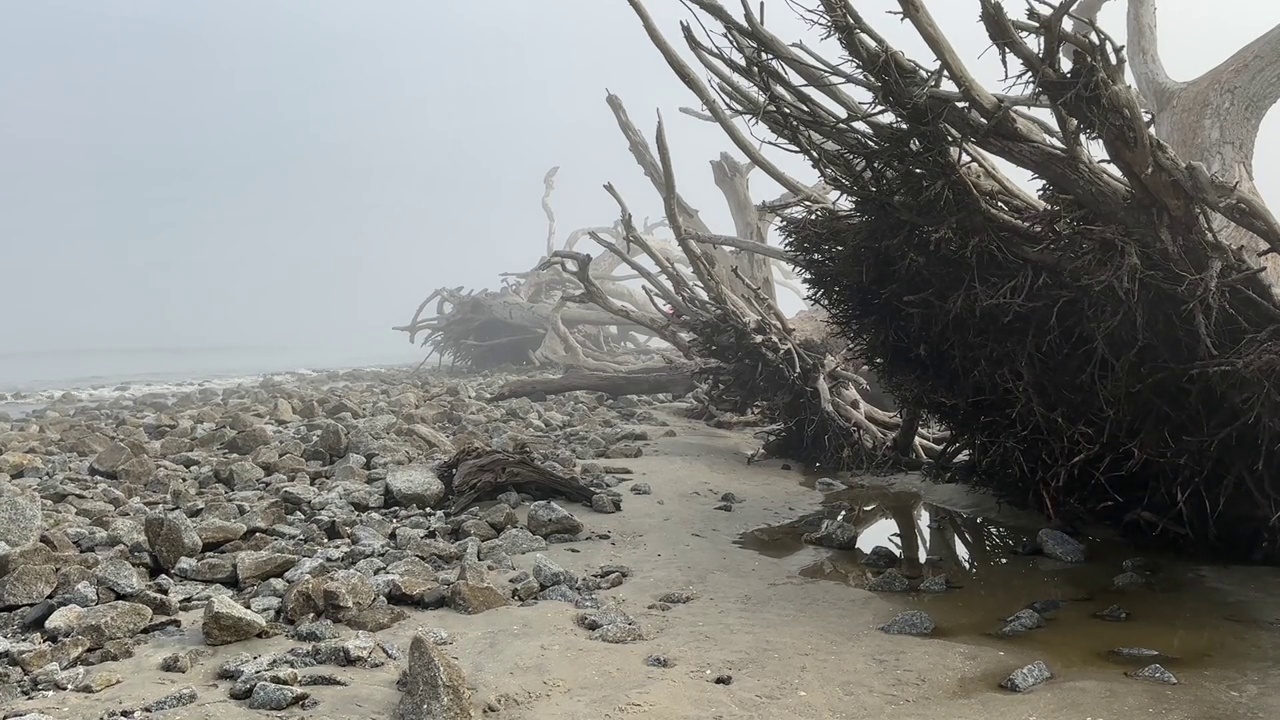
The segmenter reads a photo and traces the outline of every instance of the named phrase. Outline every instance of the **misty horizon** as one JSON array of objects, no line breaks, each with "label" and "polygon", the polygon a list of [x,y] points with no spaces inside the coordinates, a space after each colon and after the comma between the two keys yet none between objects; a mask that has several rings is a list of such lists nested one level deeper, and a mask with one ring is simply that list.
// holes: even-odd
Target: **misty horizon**
[{"label": "misty horizon", "polygon": [[[617,209],[600,185],[615,182],[638,218],[661,215],[661,204],[631,157],[604,100],[606,88],[621,96],[638,127],[650,137],[658,110],[667,122],[680,188],[714,229],[733,228],[706,163],[733,146],[718,128],[678,112],[698,103],[666,66],[624,0],[563,0],[551,8],[513,0],[432,5],[397,1],[368,6],[330,1],[297,5],[275,2],[81,4],[65,0],[11,5],[0,34],[0,90],[10,101],[0,123],[0,154],[8,171],[0,182],[0,234],[11,271],[3,355],[249,350],[288,351],[289,358],[375,357],[384,362],[417,362],[424,353],[391,327],[406,322],[423,297],[438,286],[497,287],[500,272],[528,270],[543,253],[547,225],[540,203],[546,169],[560,165],[553,205],[561,240],[575,227],[612,224]],[[1280,20],[1280,5],[1245,25],[1227,10],[1236,0],[1213,8],[1162,6],[1159,32],[1169,70],[1178,79],[1198,75],[1253,38],[1256,27]],[[1000,87],[999,64],[977,22],[977,4],[962,0],[930,8],[984,81]],[[1277,143],[1264,127],[1257,152],[1257,180],[1264,197],[1275,196]],[[814,39],[785,3],[770,7],[768,23],[783,36]],[[651,2],[650,9],[673,41],[688,13],[680,3]],[[876,23],[907,52],[930,59],[912,33],[888,15]],[[1107,5],[1101,19],[1112,35],[1123,38],[1123,8]],[[758,172],[752,186],[761,201],[780,192]],[[789,156],[782,165],[803,179],[817,179],[812,170]],[[868,17],[892,3],[865,3]],[[29,379],[0,375],[0,385]]]}]

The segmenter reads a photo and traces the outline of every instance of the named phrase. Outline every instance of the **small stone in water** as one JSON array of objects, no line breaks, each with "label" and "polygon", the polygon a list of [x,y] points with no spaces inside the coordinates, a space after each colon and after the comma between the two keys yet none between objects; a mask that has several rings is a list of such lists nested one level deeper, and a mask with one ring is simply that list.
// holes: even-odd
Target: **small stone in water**
[{"label": "small stone in water", "polygon": [[1135,647],[1119,647],[1111,650],[1111,654],[1122,658],[1141,659],[1160,657],[1161,653],[1159,651],[1147,648]]},{"label": "small stone in water", "polygon": [[894,635],[925,636],[932,634],[936,626],[934,620],[925,612],[918,610],[910,610],[898,614],[887,623],[879,628],[884,633]]},{"label": "small stone in water", "polygon": [[874,592],[905,592],[910,589],[910,581],[895,569],[889,569],[877,577],[872,580],[866,585],[866,590]]},{"label": "small stone in water", "polygon": [[1044,617],[1047,617],[1059,611],[1066,606],[1067,601],[1056,599],[1041,600],[1034,601],[1026,605],[1024,609],[1030,610]]},{"label": "small stone in water", "polygon": [[1127,621],[1131,613],[1119,605],[1112,605],[1107,608],[1099,612],[1095,613],[1095,617],[1102,620],[1112,622],[1120,622]]},{"label": "small stone in water", "polygon": [[1152,664],[1140,669],[1128,672],[1127,675],[1132,678],[1162,683],[1172,685],[1178,684],[1178,680],[1174,674],[1158,664]]},{"label": "small stone in water", "polygon": [[1044,627],[1045,623],[1044,618],[1033,610],[1023,609],[1006,620],[1006,625],[997,633],[1001,637],[1013,637],[1022,635],[1031,630]]},{"label": "small stone in water", "polygon": [[947,575],[933,575],[920,583],[919,590],[926,593],[941,593],[946,591],[949,586]]},{"label": "small stone in water", "polygon": [[863,560],[863,564],[867,567],[875,569],[888,569],[896,567],[899,562],[899,556],[891,549],[884,546],[875,546],[867,555]]},{"label": "small stone in water", "polygon": [[1113,587],[1118,590],[1123,590],[1140,587],[1146,585],[1146,578],[1134,572],[1126,572],[1116,576],[1113,580]]},{"label": "small stone in water", "polygon": [[1143,574],[1151,574],[1157,572],[1159,568],[1158,563],[1147,558],[1140,557],[1136,557],[1125,560],[1122,564],[1122,569],[1128,572]]},{"label": "small stone in water", "polygon": [[1049,557],[1066,563],[1080,563],[1085,561],[1087,557],[1087,550],[1085,546],[1074,538],[1060,531],[1046,528],[1040,531],[1037,538],[1044,554]]},{"label": "small stone in water", "polygon": [[1038,661],[1014,672],[1000,684],[1001,688],[1019,693],[1027,691],[1048,681],[1053,677],[1052,673],[1043,661]]}]

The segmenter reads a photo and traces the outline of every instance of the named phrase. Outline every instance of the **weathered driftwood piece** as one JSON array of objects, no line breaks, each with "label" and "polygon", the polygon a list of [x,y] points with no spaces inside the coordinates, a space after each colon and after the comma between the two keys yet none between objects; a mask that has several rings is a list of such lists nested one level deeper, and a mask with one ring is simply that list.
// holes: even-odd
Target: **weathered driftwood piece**
[{"label": "weathered driftwood piece", "polygon": [[477,445],[469,445],[459,450],[437,468],[437,475],[446,485],[447,513],[456,514],[481,501],[492,499],[504,492],[514,491],[530,495],[536,499],[563,499],[575,502],[589,502],[596,492],[573,476],[552,470],[522,456]]},{"label": "weathered driftwood piece", "polygon": [[694,376],[694,367],[690,365],[671,365],[673,366],[648,367],[609,373],[601,372],[573,371],[557,377],[543,378],[525,378],[514,380],[502,386],[489,400],[495,402],[537,395],[548,396],[577,391],[599,392],[615,397],[634,395],[646,395],[663,394],[683,395],[692,391],[697,385]]}]

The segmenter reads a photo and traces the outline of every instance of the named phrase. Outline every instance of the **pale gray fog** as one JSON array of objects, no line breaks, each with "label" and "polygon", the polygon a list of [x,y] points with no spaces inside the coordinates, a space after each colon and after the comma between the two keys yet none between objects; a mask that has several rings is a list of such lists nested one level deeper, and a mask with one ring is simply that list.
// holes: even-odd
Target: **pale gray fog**
[{"label": "pale gray fog", "polygon": [[[7,299],[0,342],[0,388],[152,374],[228,373],[415,361],[422,355],[390,326],[403,323],[430,289],[443,285],[495,286],[499,272],[525,270],[540,258],[546,227],[540,204],[542,175],[554,164],[562,167],[553,201],[562,235],[577,226],[612,223],[616,208],[599,187],[608,180],[619,184],[637,215],[658,215],[661,206],[632,160],[603,99],[606,87],[621,95],[639,126],[651,133],[657,108],[668,118],[681,187],[715,228],[729,222],[705,163],[730,145],[714,127],[676,112],[692,98],[663,63],[624,0],[487,0],[483,2],[174,2],[170,0],[100,3],[10,0],[0,24],[0,233]],[[1255,0],[1224,0],[1218,3],[1165,2],[1161,8],[1161,40],[1170,72],[1180,79],[1198,75],[1280,19],[1280,5]],[[999,67],[977,23],[976,2],[949,0],[929,4],[964,54],[995,84]],[[1264,128],[1257,159],[1259,186],[1275,204],[1277,140]],[[808,33],[785,3],[769,0],[767,23],[799,38]],[[674,40],[687,10],[675,0],[649,3]],[[887,15],[880,24],[893,41],[917,53],[921,44]],[[1104,21],[1118,38],[1124,35],[1122,5],[1104,11]],[[889,5],[860,2],[869,14]],[[761,184],[760,199],[777,194]]]}]

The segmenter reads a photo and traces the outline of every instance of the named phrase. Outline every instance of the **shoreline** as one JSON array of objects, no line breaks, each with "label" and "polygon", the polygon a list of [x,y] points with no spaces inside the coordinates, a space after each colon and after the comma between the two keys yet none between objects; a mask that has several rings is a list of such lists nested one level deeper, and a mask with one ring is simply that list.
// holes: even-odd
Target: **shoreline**
[{"label": "shoreline", "polygon": [[[396,675],[411,667],[411,642],[419,626],[452,638],[438,652],[454,658],[474,699],[474,715],[501,720],[593,720],[636,716],[669,719],[860,718],[1109,717],[1151,713],[1188,720],[1226,709],[1235,717],[1280,713],[1272,667],[1278,651],[1263,616],[1280,587],[1280,574],[1247,569],[1171,568],[1169,577],[1215,592],[1117,596],[1136,610],[1133,624],[1112,627],[1089,616],[1112,590],[1025,637],[999,640],[984,635],[1025,602],[1075,594],[1117,574],[1121,549],[1100,550],[1097,564],[1067,567],[1042,564],[1047,558],[998,558],[971,575],[962,567],[947,569],[958,586],[939,594],[868,591],[864,549],[835,551],[788,536],[751,549],[743,540],[831,509],[868,507],[852,481],[816,483],[778,461],[746,462],[758,445],[749,432],[721,430],[684,418],[660,396],[607,399],[590,392],[489,404],[486,399],[509,375],[468,376],[383,368],[266,377],[233,386],[114,398],[78,408],[68,402],[36,417],[0,422],[0,539],[14,549],[36,584],[0,584],[0,703],[70,720],[98,720],[107,709],[139,707],[190,685],[194,694],[182,717],[248,720],[262,717],[220,673],[241,654],[312,664],[263,674],[310,717],[334,720],[388,716],[400,699]],[[561,526],[540,525],[530,497],[485,502],[457,517],[438,512],[435,465],[468,442],[478,442],[586,482],[604,499],[580,504],[558,499]],[[1103,655],[1119,638],[1186,657],[1171,662],[1179,687],[1136,681]],[[931,548],[943,509],[983,518],[985,503],[954,488],[898,481],[930,506],[918,531]],[[934,638],[885,635],[879,627],[905,609],[925,609],[940,622]],[[1041,659],[1058,675],[1033,693],[1012,696],[995,685],[1012,671]],[[66,607],[137,613],[148,618],[108,639]],[[859,531],[869,542],[893,546],[895,529],[882,520]],[[246,623],[251,632],[223,645],[208,638]],[[301,684],[318,673],[346,684],[332,687]],[[1010,544],[1013,525],[1002,525],[987,540]],[[1227,609],[1256,626],[1216,617]]]}]

